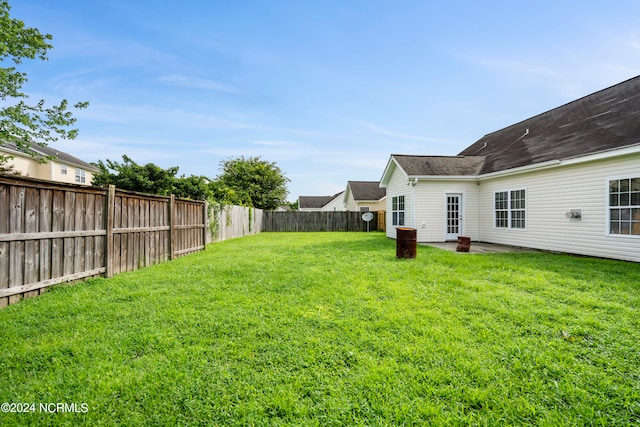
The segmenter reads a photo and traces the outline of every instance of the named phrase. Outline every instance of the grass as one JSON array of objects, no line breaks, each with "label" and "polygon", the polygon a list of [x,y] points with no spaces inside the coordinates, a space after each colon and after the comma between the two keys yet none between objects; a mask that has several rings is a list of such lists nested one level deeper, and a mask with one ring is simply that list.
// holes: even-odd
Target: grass
[{"label": "grass", "polygon": [[640,423],[640,267],[634,263],[542,253],[481,255],[452,253],[420,246],[416,260],[396,260],[394,242],[377,233],[264,233],[209,246],[204,252],[135,272],[70,286],[59,286],[39,297],[0,310],[0,402],[85,404],[86,411],[47,413],[36,407],[33,413],[0,413],[0,425],[296,425],[340,426],[368,425],[630,425]]}]

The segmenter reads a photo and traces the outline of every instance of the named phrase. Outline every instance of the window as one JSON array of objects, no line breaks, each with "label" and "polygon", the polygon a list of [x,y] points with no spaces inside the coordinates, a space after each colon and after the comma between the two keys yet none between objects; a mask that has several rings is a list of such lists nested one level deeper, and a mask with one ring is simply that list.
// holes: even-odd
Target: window
[{"label": "window", "polygon": [[495,227],[499,228],[522,229],[526,229],[526,189],[496,192],[494,198]]},{"label": "window", "polygon": [[405,226],[405,195],[392,197],[392,225],[397,226]]},{"label": "window", "polygon": [[63,175],[67,175],[67,165],[63,164],[61,164],[60,173]]},{"label": "window", "polygon": [[368,206],[361,206],[360,208],[360,212],[366,212],[370,211],[370,207]]},{"label": "window", "polygon": [[508,192],[499,192],[495,193],[495,226],[498,228],[507,228],[509,223],[509,213]]},{"label": "window", "polygon": [[85,177],[85,171],[81,169],[75,169],[75,182],[80,183],[85,183],[86,178]]},{"label": "window", "polygon": [[510,191],[511,222],[511,228],[524,229],[525,227],[525,190]]},{"label": "window", "polygon": [[630,178],[609,180],[609,234],[614,235],[631,235],[640,236],[640,177],[636,178]]}]

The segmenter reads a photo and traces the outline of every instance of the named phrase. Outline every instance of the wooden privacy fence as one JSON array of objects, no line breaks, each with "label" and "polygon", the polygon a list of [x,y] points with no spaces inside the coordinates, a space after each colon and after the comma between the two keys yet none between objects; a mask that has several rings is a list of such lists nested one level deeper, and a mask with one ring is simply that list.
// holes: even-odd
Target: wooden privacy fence
[{"label": "wooden privacy fence", "polygon": [[64,184],[18,177],[0,176],[0,308],[26,297],[36,296],[48,286],[99,275],[110,277],[114,274],[131,271],[200,250],[205,247],[207,228],[206,202],[177,199],[172,196],[156,196],[118,190],[113,187],[101,188]]},{"label": "wooden privacy fence", "polygon": [[[263,211],[263,226],[262,231],[269,232],[304,232],[327,231],[367,231],[367,223],[362,218],[363,212],[345,211],[317,211],[313,212],[303,211]],[[377,224],[377,212],[371,212],[374,216],[373,220],[369,222],[369,230],[374,231],[378,229]]]},{"label": "wooden privacy fence", "polygon": [[263,210],[251,207],[235,206],[225,205],[227,206],[219,206],[208,210],[208,220],[211,226],[212,233],[208,233],[209,238],[206,243],[214,241],[221,241],[256,234],[262,232],[263,216]]}]

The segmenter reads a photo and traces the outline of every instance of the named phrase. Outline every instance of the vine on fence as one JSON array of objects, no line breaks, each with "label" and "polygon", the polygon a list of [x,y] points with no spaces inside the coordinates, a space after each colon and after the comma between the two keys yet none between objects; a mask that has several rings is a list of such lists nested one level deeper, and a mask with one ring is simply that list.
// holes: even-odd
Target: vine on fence
[{"label": "vine on fence", "polygon": [[210,232],[214,241],[220,238],[220,213],[224,206],[220,203],[210,201],[207,205],[208,207],[209,224],[208,224]]}]

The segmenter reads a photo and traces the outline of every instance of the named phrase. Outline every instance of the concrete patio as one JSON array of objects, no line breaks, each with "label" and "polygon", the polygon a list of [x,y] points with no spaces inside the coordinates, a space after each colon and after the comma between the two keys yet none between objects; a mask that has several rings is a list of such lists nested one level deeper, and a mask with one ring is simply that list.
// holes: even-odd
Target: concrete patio
[{"label": "concrete patio", "polygon": [[[483,253],[496,253],[519,252],[537,252],[537,249],[524,248],[512,246],[480,242],[471,242],[469,253],[474,253],[478,254]],[[421,246],[430,246],[454,252],[456,252],[457,242],[430,242],[428,243],[417,243]],[[464,254],[466,252],[459,252]]]}]

